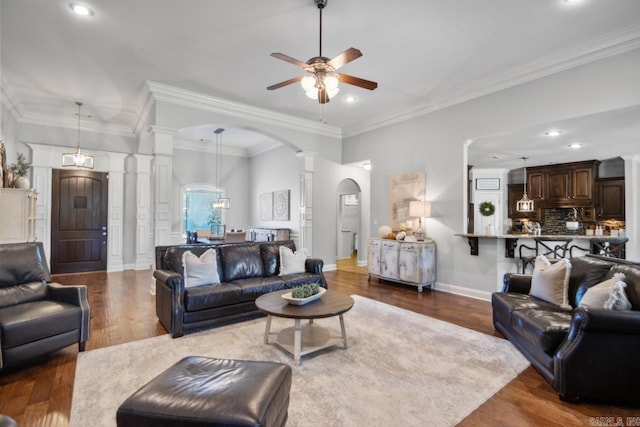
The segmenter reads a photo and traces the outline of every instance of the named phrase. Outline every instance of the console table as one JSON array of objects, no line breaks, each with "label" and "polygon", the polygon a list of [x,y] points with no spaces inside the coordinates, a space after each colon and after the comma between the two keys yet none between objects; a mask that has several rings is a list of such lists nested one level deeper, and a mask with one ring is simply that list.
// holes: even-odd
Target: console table
[{"label": "console table", "polygon": [[275,228],[263,227],[249,226],[248,231],[250,240],[258,242],[269,241],[276,241],[289,240],[290,236],[290,230],[287,228]]},{"label": "console table", "polygon": [[368,239],[368,268],[369,280],[372,276],[377,278],[414,286],[418,287],[418,292],[422,292],[424,285],[433,288],[436,278],[436,245],[432,240],[413,242],[406,242],[387,239]]}]

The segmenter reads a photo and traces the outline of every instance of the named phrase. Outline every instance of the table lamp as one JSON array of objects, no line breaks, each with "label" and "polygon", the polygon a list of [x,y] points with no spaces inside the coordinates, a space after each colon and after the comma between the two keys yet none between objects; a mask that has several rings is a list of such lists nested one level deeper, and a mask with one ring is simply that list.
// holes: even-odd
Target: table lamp
[{"label": "table lamp", "polygon": [[409,216],[418,218],[418,230],[414,234],[419,242],[425,239],[425,233],[422,228],[422,217],[431,217],[431,206],[430,202],[417,200],[418,201],[410,201],[409,210]]}]

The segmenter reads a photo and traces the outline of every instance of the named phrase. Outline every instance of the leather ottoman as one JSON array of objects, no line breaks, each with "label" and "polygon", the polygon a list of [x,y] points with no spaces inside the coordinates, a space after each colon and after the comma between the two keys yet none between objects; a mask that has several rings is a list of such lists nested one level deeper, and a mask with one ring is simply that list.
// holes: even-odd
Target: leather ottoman
[{"label": "leather ottoman", "polygon": [[230,360],[191,356],[183,359],[160,374],[133,394],[118,409],[116,417],[118,427],[171,426],[285,426],[288,417],[289,395],[292,379],[292,370],[288,365],[272,362]]}]

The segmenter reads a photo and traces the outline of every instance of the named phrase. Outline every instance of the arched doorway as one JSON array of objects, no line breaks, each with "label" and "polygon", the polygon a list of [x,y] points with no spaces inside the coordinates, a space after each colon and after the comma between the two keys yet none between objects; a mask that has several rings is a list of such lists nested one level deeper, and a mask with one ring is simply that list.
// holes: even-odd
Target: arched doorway
[{"label": "arched doorway", "polygon": [[337,232],[336,265],[338,270],[366,273],[366,267],[358,267],[357,258],[358,251],[361,250],[358,243],[361,225],[361,188],[353,179],[344,179],[338,183],[337,190],[338,203],[337,222]]}]

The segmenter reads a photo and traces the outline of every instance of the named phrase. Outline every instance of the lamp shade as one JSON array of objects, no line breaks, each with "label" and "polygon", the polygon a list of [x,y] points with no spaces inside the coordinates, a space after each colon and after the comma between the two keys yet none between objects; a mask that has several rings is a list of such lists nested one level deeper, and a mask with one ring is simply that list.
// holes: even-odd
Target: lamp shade
[{"label": "lamp shade", "polygon": [[431,217],[431,203],[426,201],[421,201],[410,201],[409,210],[409,216],[414,217],[422,218],[423,217]]}]

